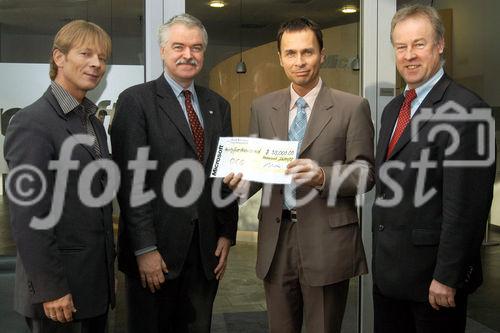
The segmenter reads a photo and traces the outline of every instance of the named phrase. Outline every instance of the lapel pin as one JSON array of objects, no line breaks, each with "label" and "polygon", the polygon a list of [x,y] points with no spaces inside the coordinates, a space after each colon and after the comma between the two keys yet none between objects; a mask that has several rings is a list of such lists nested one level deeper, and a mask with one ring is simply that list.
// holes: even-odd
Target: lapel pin
[{"label": "lapel pin", "polygon": [[207,111],[210,113],[208,114],[213,114],[213,111],[211,110]]}]

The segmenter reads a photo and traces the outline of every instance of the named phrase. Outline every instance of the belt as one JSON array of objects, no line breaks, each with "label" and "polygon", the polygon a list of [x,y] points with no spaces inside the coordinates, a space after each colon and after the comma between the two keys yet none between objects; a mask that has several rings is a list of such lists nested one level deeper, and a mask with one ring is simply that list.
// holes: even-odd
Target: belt
[{"label": "belt", "polygon": [[297,214],[295,209],[289,210],[284,209],[283,211],[282,209],[282,218],[283,220],[287,220],[293,222],[297,222]]}]

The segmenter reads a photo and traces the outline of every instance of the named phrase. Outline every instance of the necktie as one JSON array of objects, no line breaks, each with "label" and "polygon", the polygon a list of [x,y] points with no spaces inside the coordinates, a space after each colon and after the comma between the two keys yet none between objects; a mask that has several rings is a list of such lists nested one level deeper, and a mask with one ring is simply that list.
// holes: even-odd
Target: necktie
[{"label": "necktie", "polygon": [[[306,101],[301,97],[299,97],[296,102],[297,109],[297,113],[295,117],[289,130],[288,137],[289,141],[299,141],[299,151],[303,140],[307,125],[307,115],[305,110],[307,106]],[[295,207],[295,193],[296,195],[295,184],[284,185],[284,204],[287,209],[291,209]]]},{"label": "necktie", "polygon": [[191,130],[196,148],[196,153],[199,161],[203,163],[204,147],[204,131],[202,127],[198,117],[195,112],[194,108],[192,104],[191,96],[191,92],[188,90],[184,90],[183,92],[185,99],[185,104]]},{"label": "necktie", "polygon": [[411,104],[413,100],[417,97],[415,89],[409,89],[406,93],[404,101],[402,105],[398,116],[397,123],[395,130],[390,142],[387,150],[386,159],[388,159],[397,143],[403,132],[407,126],[410,121],[411,117]]},{"label": "necktie", "polygon": [[94,142],[92,146],[95,154],[97,158],[101,158],[102,157],[100,148],[99,144],[97,140],[96,134],[92,124],[89,118],[89,115],[81,105],[74,109],[74,110],[80,118],[81,121],[83,126],[87,133],[88,134],[92,136],[94,140]]}]

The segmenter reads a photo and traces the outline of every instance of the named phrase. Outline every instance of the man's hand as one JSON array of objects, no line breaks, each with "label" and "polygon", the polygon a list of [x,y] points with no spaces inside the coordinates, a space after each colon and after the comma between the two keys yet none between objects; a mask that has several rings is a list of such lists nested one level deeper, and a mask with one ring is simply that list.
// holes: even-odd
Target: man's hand
[{"label": "man's hand", "polygon": [[215,276],[216,274],[216,279],[220,281],[223,277],[227,264],[228,255],[230,250],[231,242],[228,238],[224,237],[219,237],[215,254],[219,259],[218,265],[217,266],[214,271]]},{"label": "man's hand", "polygon": [[44,310],[46,316],[52,320],[57,321],[63,323],[69,322],[73,320],[73,313],[77,311],[74,306],[71,293],[60,298],[52,301],[43,302],[43,306]]},{"label": "man's hand", "polygon": [[456,293],[456,289],[447,286],[441,283],[434,279],[433,279],[430,286],[429,291],[429,302],[435,310],[439,310],[441,306],[444,307],[456,307],[454,298]]},{"label": "man's hand", "polygon": [[316,162],[310,159],[296,159],[288,164],[286,174],[290,174],[295,182],[300,185],[306,184],[315,187],[323,186],[325,180],[325,176],[324,171],[320,168]]},{"label": "man's hand", "polygon": [[242,179],[243,175],[242,173],[235,174],[231,173],[224,177],[223,181],[239,198],[248,196],[248,194],[250,186],[250,182]]},{"label": "man's hand", "polygon": [[142,286],[145,289],[147,285],[152,293],[161,288],[161,284],[165,282],[165,278],[164,274],[169,272],[168,271],[166,264],[157,250],[156,250],[140,255],[136,257]]}]

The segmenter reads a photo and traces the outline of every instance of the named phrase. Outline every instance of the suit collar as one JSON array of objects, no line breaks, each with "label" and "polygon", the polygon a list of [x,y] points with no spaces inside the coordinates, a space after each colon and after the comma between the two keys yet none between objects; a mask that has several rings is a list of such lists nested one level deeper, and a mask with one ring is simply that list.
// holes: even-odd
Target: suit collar
[{"label": "suit collar", "polygon": [[[77,114],[73,112],[66,114],[62,109],[54,95],[50,86],[46,91],[43,96],[49,103],[58,116],[64,120],[67,132],[72,135],[81,134],[88,134],[86,130],[83,128],[81,120]],[[96,137],[100,145],[102,157],[108,158],[109,154],[107,147],[107,138],[101,136],[101,131],[97,130],[97,127],[100,126],[96,117],[90,117],[91,124],[95,130]],[[97,157],[92,146],[81,145],[86,149],[93,159],[97,159]]]},{"label": "suit collar", "polygon": [[289,108],[291,97],[289,88],[285,88],[279,92],[274,104],[272,107],[273,111],[271,114],[271,124],[273,128],[276,137],[281,140],[288,140],[288,128]]},{"label": "suit collar", "polygon": [[[196,148],[190,127],[185,117],[180,104],[172,89],[162,74],[154,83],[157,96],[159,97],[158,102],[159,107],[169,118],[179,131],[193,151],[196,153]],[[214,103],[207,92],[207,90],[202,87],[195,85],[195,89],[197,95],[201,113],[203,118],[204,130],[204,161],[205,165],[210,152],[210,144],[213,133],[213,120],[212,120],[215,107]],[[169,141],[166,131],[163,131],[165,140]]]},{"label": "suit collar", "polygon": [[[422,102],[412,118],[412,119],[420,113],[423,108],[434,108],[434,106],[442,100],[446,90],[451,82],[451,80],[445,73],[431,90]],[[384,150],[381,154],[384,156],[380,156],[376,159],[385,159],[385,153],[389,143],[390,138],[400,110],[404,98],[401,94],[397,99],[397,103],[394,103],[389,115],[388,122],[389,126],[385,128],[385,132],[383,137],[384,141]],[[389,160],[391,158],[407,145],[411,139],[411,120],[410,123],[405,129],[389,157]],[[419,130],[426,124],[428,120],[419,122]]]},{"label": "suit collar", "polygon": [[[334,100],[329,92],[329,88],[323,83],[317,97],[312,110],[311,115],[308,121],[307,127],[299,154],[299,156],[311,145],[331,119],[333,115],[328,111],[334,106]],[[286,88],[279,92],[276,101],[272,107],[274,110],[271,114],[271,124],[277,137],[281,140],[288,140],[289,107],[291,98],[290,89]]]},{"label": "suit collar", "polygon": [[330,92],[328,87],[323,83],[319,92],[313,107],[311,114],[300,150],[299,156],[310,146],[319,135],[332,118],[332,113],[328,111],[333,108],[334,104],[334,100]]}]

